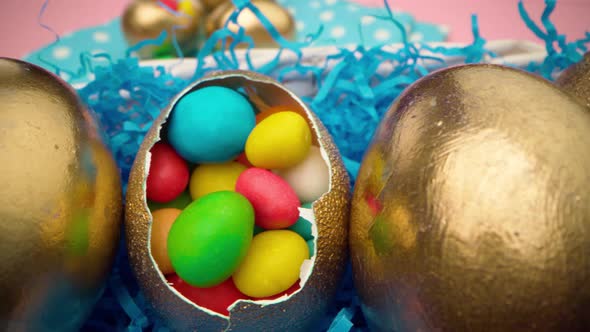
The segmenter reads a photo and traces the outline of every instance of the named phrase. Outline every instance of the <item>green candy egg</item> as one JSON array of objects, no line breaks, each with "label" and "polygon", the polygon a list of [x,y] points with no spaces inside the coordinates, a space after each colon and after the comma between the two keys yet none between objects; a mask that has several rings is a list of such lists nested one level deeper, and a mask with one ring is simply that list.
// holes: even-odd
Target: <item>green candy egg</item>
[{"label": "green candy egg", "polygon": [[211,287],[219,284],[230,277],[245,257],[253,237],[254,221],[254,209],[247,199],[238,193],[230,191],[217,191],[204,196],[196,200],[186,207],[178,217],[170,229],[167,242],[168,254],[173,267],[178,276],[190,285],[197,287]]}]

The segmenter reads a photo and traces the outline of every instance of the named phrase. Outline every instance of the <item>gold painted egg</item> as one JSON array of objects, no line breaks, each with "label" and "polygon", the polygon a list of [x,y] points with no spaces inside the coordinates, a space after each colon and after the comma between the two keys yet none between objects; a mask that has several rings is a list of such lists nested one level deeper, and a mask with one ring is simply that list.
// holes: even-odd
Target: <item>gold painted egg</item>
[{"label": "gold painted egg", "polygon": [[226,2],[231,2],[231,0],[203,0],[201,1],[208,10],[211,10],[222,4]]},{"label": "gold painted egg", "polygon": [[0,271],[0,329],[10,331],[78,331],[100,296],[112,266],[118,243],[122,218],[121,188],[118,170],[110,153],[101,140],[94,120],[78,99],[75,92],[63,81],[40,67],[19,60],[0,58],[0,151],[2,158],[0,165],[0,230]]},{"label": "gold painted egg", "polygon": [[122,15],[121,26],[126,40],[132,46],[142,41],[157,39],[164,30],[167,34],[166,39],[162,45],[147,45],[138,50],[139,57],[145,59],[157,57],[176,56],[172,41],[172,35],[175,34],[177,42],[183,52],[189,52],[197,48],[200,41],[199,36],[204,10],[200,2],[190,0],[174,1],[177,3],[176,8],[166,9],[157,0],[136,0],[127,7]]},{"label": "gold painted egg", "polygon": [[432,73],[407,88],[391,107],[379,127],[363,161],[355,187],[351,210],[350,243],[355,285],[360,295],[369,326],[376,331],[590,331],[588,308],[590,301],[590,157],[590,113],[583,105],[548,81],[520,70],[494,65],[460,65]]},{"label": "gold painted egg", "polygon": [[581,61],[573,65],[567,69],[560,75],[556,81],[556,84],[565,90],[571,93],[576,97],[580,99],[586,106],[590,107],[590,52],[588,52]]},{"label": "gold painted egg", "polygon": [[[284,8],[274,1],[268,0],[252,0],[251,2],[270,22],[283,38],[290,40],[295,39],[295,21],[291,14]],[[251,10],[246,8],[239,15],[237,19],[238,25],[229,23],[228,28],[232,31],[236,33],[241,26],[245,31],[245,35],[250,36],[254,42],[254,47],[263,48],[270,48],[278,45],[268,32],[268,30],[263,26],[258,18]],[[217,30],[223,28],[233,12],[236,8],[232,2],[228,1],[217,6],[207,17],[205,23],[205,31],[207,36],[211,36]],[[236,46],[239,48],[249,46],[243,43]]]},{"label": "gold painted egg", "polygon": [[[126,215],[126,231],[130,262],[140,285],[148,300],[170,328],[181,331],[260,331],[277,330],[304,331],[310,328],[323,314],[335,294],[345,268],[348,242],[348,214],[350,194],[349,179],[338,151],[324,126],[299,98],[275,81],[265,76],[245,71],[222,71],[198,80],[173,99],[169,107],[163,111],[151,128],[141,146],[131,171],[127,196]],[[169,134],[172,129],[170,122],[177,116],[179,102],[189,94],[210,87],[221,87],[240,92],[258,112],[276,112],[275,106],[286,108],[302,117],[311,130],[311,144],[319,148],[324,168],[311,166],[316,158],[290,173],[304,172],[300,169],[322,169],[329,172],[327,190],[308,206],[303,204],[298,208],[299,217],[309,221],[311,239],[307,240],[311,257],[298,267],[299,280],[286,291],[271,297],[260,298],[244,297],[215,310],[174,287],[174,275],[163,275],[150,250],[153,217],[146,191],[148,178],[152,165],[159,162],[152,152],[156,143],[163,142],[170,143]],[[167,204],[183,209],[188,209],[205,198],[178,205],[176,199]],[[217,177],[214,167],[207,171],[210,177]],[[206,109],[195,106],[191,112],[206,112]],[[183,214],[184,210],[172,226],[171,234]],[[279,176],[258,168],[269,177]],[[220,139],[228,132],[220,131],[216,134]],[[260,238],[260,246],[272,243]],[[238,157],[238,162],[253,167],[246,162]],[[240,278],[251,283],[252,278]],[[232,190],[224,184],[223,190]],[[209,299],[218,297],[209,293]],[[171,245],[168,237],[168,254]],[[222,286],[234,277],[225,280]],[[203,197],[213,197],[214,193]],[[285,271],[273,271],[280,274]]]}]

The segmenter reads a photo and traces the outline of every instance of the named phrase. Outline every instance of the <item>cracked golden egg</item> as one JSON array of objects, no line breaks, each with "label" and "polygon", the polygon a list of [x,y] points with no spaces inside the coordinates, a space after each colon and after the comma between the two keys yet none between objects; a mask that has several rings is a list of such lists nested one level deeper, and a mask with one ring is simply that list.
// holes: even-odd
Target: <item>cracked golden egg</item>
[{"label": "cracked golden egg", "polygon": [[393,104],[380,125],[362,163],[355,187],[351,210],[350,244],[355,286],[361,299],[363,311],[373,331],[590,331],[589,306],[590,294],[590,112],[580,101],[548,81],[520,70],[496,65],[478,64],[453,67],[431,73],[408,87]]},{"label": "cracked golden egg", "polygon": [[101,140],[95,121],[81,103],[74,90],[56,76],[41,68],[19,60],[0,58],[0,151],[2,158],[0,165],[0,257],[0,303],[0,329],[10,331],[77,331],[85,321],[100,296],[112,266],[118,245],[122,215],[121,188],[118,170],[110,153]]},{"label": "cracked golden egg", "polygon": [[[127,243],[131,266],[147,299],[169,328],[181,331],[258,331],[278,330],[306,331],[321,318],[334,296],[345,269],[348,241],[348,217],[350,196],[349,179],[336,146],[320,121],[297,96],[275,81],[265,76],[248,71],[221,71],[199,79],[175,97],[154,123],[141,146],[130,175],[126,208],[126,223]],[[200,174],[198,179],[187,183],[185,166],[178,167],[184,177],[172,177],[176,187],[174,196],[185,188],[185,193],[170,201],[155,205],[151,203],[146,188],[152,188],[148,178],[163,161],[174,159],[158,157],[165,143],[174,146],[170,138],[175,127],[171,123],[178,117],[180,104],[192,94],[212,87],[232,90],[230,97],[246,98],[256,113],[256,121],[261,124],[273,122],[282,111],[287,112],[290,118],[300,118],[310,129],[310,137],[305,131],[299,132],[311,146],[309,151],[315,155],[287,171],[289,183],[294,184],[298,174],[311,170],[318,177],[309,183],[316,191],[325,188],[316,199],[298,207],[299,220],[304,219],[309,225],[307,243],[285,230],[262,230],[257,226],[252,230],[251,219],[231,230],[228,236],[234,236],[238,228],[249,230],[243,243],[252,243],[247,254],[240,264],[240,276],[235,272],[220,285],[227,273],[214,282],[208,281],[215,276],[201,273],[199,278],[208,280],[207,286],[178,286],[182,275],[173,252],[178,252],[178,245],[171,245],[172,233],[177,238],[186,237],[186,232],[173,230],[183,217],[183,226],[201,220],[201,215],[191,212],[200,209],[201,202],[211,201],[223,196],[237,199],[240,206],[248,205],[228,191],[234,190],[247,197],[256,212],[256,223],[260,222],[262,213],[254,198],[247,194],[249,182],[231,175],[227,181],[221,181],[216,170],[247,173],[244,169],[252,170],[254,166],[239,156],[236,162],[220,166],[214,162],[188,163],[191,174]],[[256,264],[272,267],[273,263],[252,261],[266,255],[266,250],[251,253],[254,247],[262,248],[284,235],[289,235],[288,242],[274,242],[284,247],[296,242],[299,249],[309,247],[309,256],[299,265],[289,265],[288,270],[295,270],[297,280],[289,289],[271,296],[256,283],[257,277],[247,275],[259,271]],[[153,247],[152,242],[167,236],[165,232],[169,232],[167,252],[176,274],[163,274],[151,250],[163,250],[161,245]],[[214,261],[222,261],[235,253],[213,246],[208,235],[189,241],[190,248],[196,248],[193,243],[209,243],[212,252],[223,253],[213,257]],[[247,288],[254,291],[233,300],[211,304],[211,300],[224,297],[215,291],[214,287],[224,288],[232,296],[238,292],[231,281],[244,293],[248,293]],[[268,179],[278,179],[283,173],[258,168],[248,174],[263,174]],[[219,189],[211,194],[203,193],[205,185],[194,190],[193,181],[204,181]],[[200,138],[209,137],[207,132],[218,125],[202,124]],[[181,256],[190,256],[200,260],[206,254],[194,256],[192,249],[181,249]],[[190,112],[208,112],[203,103],[195,103]],[[230,132],[226,130],[217,130],[212,137],[221,139]],[[264,128],[281,139],[282,131],[268,126]],[[211,213],[210,224],[219,221],[217,211],[207,210]],[[262,137],[261,130],[254,129],[248,137]],[[252,211],[248,210],[235,218],[250,218]],[[325,187],[315,185],[317,181],[328,181]],[[226,99],[213,100],[213,104],[224,104]],[[258,147],[273,141],[258,141]],[[287,230],[302,232],[294,227],[299,221]],[[246,121],[254,123],[254,113]],[[198,238],[204,232],[192,232]],[[189,142],[200,144],[201,138]],[[229,204],[221,209],[229,211]],[[259,278],[266,278],[266,274],[259,274]],[[149,190],[150,197],[157,197]],[[285,149],[281,155],[289,154]],[[205,266],[212,271],[215,267]],[[275,275],[283,272],[274,270]],[[282,258],[290,255],[278,255]],[[156,143],[160,144],[157,152]]]}]

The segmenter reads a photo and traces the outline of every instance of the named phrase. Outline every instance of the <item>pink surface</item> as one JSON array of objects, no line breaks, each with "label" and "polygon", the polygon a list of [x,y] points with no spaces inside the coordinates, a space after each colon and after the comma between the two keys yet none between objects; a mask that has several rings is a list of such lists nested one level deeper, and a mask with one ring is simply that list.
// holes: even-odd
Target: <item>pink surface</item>
[{"label": "pink surface", "polygon": [[[478,14],[481,33],[486,39],[517,39],[538,40],[524,25],[518,15],[517,0],[392,0],[391,4],[394,9],[410,13],[421,21],[448,25],[451,30],[449,41],[471,42],[470,16],[473,12]],[[54,39],[53,34],[38,25],[37,18],[41,7],[45,0],[0,0],[0,56],[20,57],[49,43]],[[120,15],[129,0],[51,0],[42,21],[61,35],[86,27],[104,23]],[[560,32],[565,33],[571,38],[578,38],[584,35],[585,31],[590,31],[590,0],[559,0],[558,5],[552,17]],[[525,6],[534,18],[539,17],[544,5],[544,0],[524,0]],[[355,0],[363,4],[380,6],[383,0]]]}]

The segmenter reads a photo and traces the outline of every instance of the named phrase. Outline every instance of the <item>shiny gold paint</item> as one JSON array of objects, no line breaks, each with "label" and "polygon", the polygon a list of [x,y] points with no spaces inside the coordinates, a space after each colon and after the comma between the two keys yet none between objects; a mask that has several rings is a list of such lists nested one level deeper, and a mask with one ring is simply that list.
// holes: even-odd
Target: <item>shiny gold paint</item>
[{"label": "shiny gold paint", "polygon": [[[268,19],[283,38],[291,40],[295,38],[295,21],[288,11],[275,2],[268,0],[252,0],[251,3]],[[261,48],[270,47],[275,47],[278,45],[253,12],[248,9],[244,9],[239,15],[237,19],[239,26],[245,29],[245,35],[252,37],[255,47]],[[224,27],[235,7],[231,1],[227,1],[215,8],[207,17],[205,23],[205,30],[207,37],[219,29]],[[237,32],[239,27],[235,24],[231,24],[227,27],[233,32]],[[249,46],[243,43],[237,46],[245,48]]]},{"label": "shiny gold paint", "polygon": [[580,101],[590,108],[590,52],[588,52],[581,61],[567,69],[557,78],[556,83],[559,86],[563,89],[571,93],[576,97],[580,99]]},{"label": "shiny gold paint", "polygon": [[[398,99],[383,119],[359,172],[352,203],[350,241],[355,284],[364,304],[363,308],[371,327],[378,331],[590,331],[590,113],[582,104],[547,81],[522,71],[491,65],[465,65],[432,73],[409,87]],[[371,203],[371,196],[379,203]]]},{"label": "shiny gold paint", "polygon": [[0,58],[0,161],[0,300],[0,329],[11,331],[76,331],[84,321],[98,297],[111,267],[118,243],[122,209],[120,181],[118,171],[110,154],[100,140],[94,121],[78,100],[74,91],[58,78],[41,68],[18,60]]},{"label": "shiny gold paint", "polygon": [[[264,331],[274,330],[306,331],[313,325],[327,307],[337,288],[344,271],[347,254],[348,238],[348,217],[350,194],[349,179],[337,149],[323,125],[301,100],[274,80],[256,73],[243,71],[224,71],[215,73],[196,82],[179,94],[161,114],[151,128],[141,146],[130,175],[127,198],[126,213],[127,242],[131,264],[141,287],[151,303],[170,327],[180,331]],[[166,122],[176,102],[191,90],[213,85],[235,88],[244,87],[249,97],[259,110],[271,105],[282,105],[290,107],[308,120],[314,134],[314,140],[327,154],[331,176],[331,190],[314,203],[313,208],[318,228],[317,249],[313,271],[303,288],[285,301],[269,305],[249,302],[239,302],[230,313],[230,322],[225,318],[205,312],[187,300],[166,283],[149,250],[152,217],[146,203],[145,188],[148,167],[149,149],[165,135]]]}]

